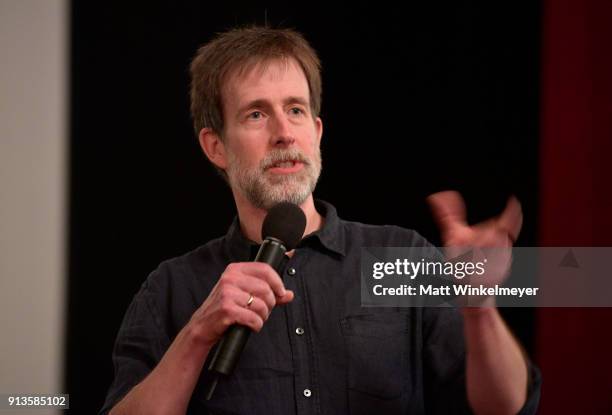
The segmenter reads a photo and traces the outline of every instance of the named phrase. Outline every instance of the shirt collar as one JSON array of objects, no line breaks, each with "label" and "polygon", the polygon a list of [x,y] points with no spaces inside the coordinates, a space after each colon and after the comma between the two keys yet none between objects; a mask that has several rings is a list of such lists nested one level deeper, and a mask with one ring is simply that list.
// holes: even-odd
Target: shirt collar
[{"label": "shirt collar", "polygon": [[[341,220],[338,216],[335,207],[329,203],[321,200],[315,199],[315,208],[324,219],[324,223],[321,229],[306,236],[297,247],[313,246],[317,244],[334,253],[344,256],[346,255],[346,248],[344,227]],[[236,215],[225,237],[225,244],[227,252],[232,262],[241,262],[253,260],[258,250],[259,245],[248,239],[242,234],[239,223],[238,217]]]},{"label": "shirt collar", "polygon": [[335,207],[331,204],[322,200],[315,199],[315,207],[324,219],[324,223],[321,229],[306,236],[302,241],[299,246],[307,245],[310,241],[315,240],[319,242],[325,248],[335,253],[345,256],[346,254],[345,230],[341,220],[338,216]]}]

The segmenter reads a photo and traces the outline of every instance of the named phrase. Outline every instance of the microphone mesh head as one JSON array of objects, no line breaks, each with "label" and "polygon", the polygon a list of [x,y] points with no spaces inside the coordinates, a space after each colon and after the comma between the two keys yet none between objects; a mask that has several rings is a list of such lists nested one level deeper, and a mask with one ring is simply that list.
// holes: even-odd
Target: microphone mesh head
[{"label": "microphone mesh head", "polygon": [[262,240],[271,237],[280,240],[288,251],[294,249],[301,240],[305,230],[306,224],[306,218],[304,213],[300,207],[292,203],[286,202],[281,202],[270,209],[263,223],[262,230]]}]

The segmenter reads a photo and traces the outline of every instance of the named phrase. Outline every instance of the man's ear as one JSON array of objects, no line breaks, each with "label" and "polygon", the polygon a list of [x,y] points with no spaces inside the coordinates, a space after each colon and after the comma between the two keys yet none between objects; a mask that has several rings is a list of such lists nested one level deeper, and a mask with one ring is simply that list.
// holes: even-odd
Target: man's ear
[{"label": "man's ear", "polygon": [[315,125],[317,137],[317,141],[318,141],[317,145],[320,146],[320,144],[323,132],[323,125],[322,121],[320,117],[316,117],[315,121]]},{"label": "man's ear", "polygon": [[227,168],[227,160],[225,148],[225,145],[220,138],[219,135],[209,128],[203,128],[200,132],[198,137],[201,148],[211,163],[224,170]]}]

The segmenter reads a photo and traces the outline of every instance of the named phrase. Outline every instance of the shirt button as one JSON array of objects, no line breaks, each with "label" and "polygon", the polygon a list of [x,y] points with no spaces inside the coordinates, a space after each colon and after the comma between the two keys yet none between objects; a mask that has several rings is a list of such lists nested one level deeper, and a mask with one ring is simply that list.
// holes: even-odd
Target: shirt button
[{"label": "shirt button", "polygon": [[295,268],[291,267],[287,270],[288,275],[293,276],[297,273],[296,272]]},{"label": "shirt button", "polygon": [[295,331],[297,335],[303,335],[304,333],[304,329],[300,327],[297,327]]},{"label": "shirt button", "polygon": [[310,389],[304,389],[303,393],[305,397],[310,397],[312,393]]}]

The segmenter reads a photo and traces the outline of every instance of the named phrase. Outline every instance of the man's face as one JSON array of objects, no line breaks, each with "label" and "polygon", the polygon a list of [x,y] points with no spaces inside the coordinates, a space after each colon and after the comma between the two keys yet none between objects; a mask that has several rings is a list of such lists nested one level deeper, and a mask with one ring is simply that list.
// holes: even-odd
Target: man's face
[{"label": "man's face", "polygon": [[226,171],[233,191],[239,192],[255,207],[267,210],[279,202],[286,201],[300,205],[312,194],[321,171],[320,140],[322,132],[322,124],[319,118],[314,119],[310,109],[310,96],[306,77],[296,61],[292,59],[285,62],[280,60],[270,61],[263,67],[260,63],[244,74],[230,74],[222,92],[224,113],[224,144],[227,161]]}]

